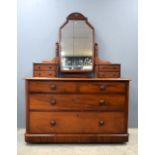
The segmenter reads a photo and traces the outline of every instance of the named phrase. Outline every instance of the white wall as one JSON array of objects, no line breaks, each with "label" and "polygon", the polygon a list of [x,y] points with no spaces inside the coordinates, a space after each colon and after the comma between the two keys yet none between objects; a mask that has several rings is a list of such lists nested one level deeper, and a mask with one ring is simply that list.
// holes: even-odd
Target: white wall
[{"label": "white wall", "polygon": [[93,26],[95,27],[96,33],[96,41],[99,45],[100,56],[105,59],[112,61],[114,63],[121,63],[122,69],[122,77],[126,77],[132,79],[130,87],[129,108],[129,127],[138,127],[137,120],[138,98],[137,99],[138,89],[137,87],[138,83],[138,64],[137,29],[137,0],[97,0],[99,1],[91,0],[18,0],[18,127],[25,127],[25,105],[24,82],[23,78],[28,76],[32,76],[32,62],[39,62],[43,60],[52,58],[55,53],[55,43],[58,39],[58,30],[60,26],[65,20],[68,15],[73,12],[79,12],[85,15]]}]

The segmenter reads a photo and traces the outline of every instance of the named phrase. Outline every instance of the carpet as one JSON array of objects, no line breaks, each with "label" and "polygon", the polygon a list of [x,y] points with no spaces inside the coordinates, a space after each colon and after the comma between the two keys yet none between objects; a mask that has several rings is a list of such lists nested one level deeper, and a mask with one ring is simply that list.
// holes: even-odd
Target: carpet
[{"label": "carpet", "polygon": [[18,129],[17,134],[17,155],[137,155],[138,153],[138,130],[136,129],[129,129],[129,134],[130,134],[129,138],[129,142],[124,144],[29,144],[25,143],[24,138],[25,129]]}]

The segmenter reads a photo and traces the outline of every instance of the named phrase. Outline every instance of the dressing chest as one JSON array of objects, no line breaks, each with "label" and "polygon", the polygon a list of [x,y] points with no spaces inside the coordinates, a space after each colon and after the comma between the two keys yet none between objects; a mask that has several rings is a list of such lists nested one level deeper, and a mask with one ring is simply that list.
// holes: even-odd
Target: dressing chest
[{"label": "dressing chest", "polygon": [[59,36],[59,41],[56,45],[56,56],[51,60],[47,60],[40,63],[33,63],[33,77],[25,78],[26,98],[26,126],[25,141],[31,143],[91,143],[114,142],[128,142],[128,104],[129,80],[121,78],[121,64],[114,64],[108,61],[101,60],[98,55],[98,48],[95,42],[95,32],[93,27],[83,15],[79,13],[72,13],[67,17],[67,21],[60,27]]}]

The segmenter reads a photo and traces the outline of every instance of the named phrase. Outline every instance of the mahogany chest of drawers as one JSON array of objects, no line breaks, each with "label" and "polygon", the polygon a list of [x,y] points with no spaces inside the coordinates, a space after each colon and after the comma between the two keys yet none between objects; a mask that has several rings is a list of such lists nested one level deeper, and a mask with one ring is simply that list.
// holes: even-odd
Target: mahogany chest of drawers
[{"label": "mahogany chest of drawers", "polygon": [[68,142],[85,143],[118,142],[128,142],[128,96],[129,80],[117,78],[50,78],[37,78],[26,78],[26,128],[25,141],[33,143],[39,142],[40,143],[63,143]]}]

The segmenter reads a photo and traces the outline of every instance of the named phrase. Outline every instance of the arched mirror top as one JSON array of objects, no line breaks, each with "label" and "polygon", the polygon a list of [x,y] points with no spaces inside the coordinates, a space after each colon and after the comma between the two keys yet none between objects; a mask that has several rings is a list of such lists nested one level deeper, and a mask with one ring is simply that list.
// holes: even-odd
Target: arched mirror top
[{"label": "arched mirror top", "polygon": [[60,71],[63,72],[92,72],[94,67],[94,41],[95,43],[94,36],[94,29],[92,25],[87,21],[87,18],[80,13],[71,13],[67,18],[66,22],[60,27],[59,38],[59,43],[60,47],[59,51],[60,61]]}]

